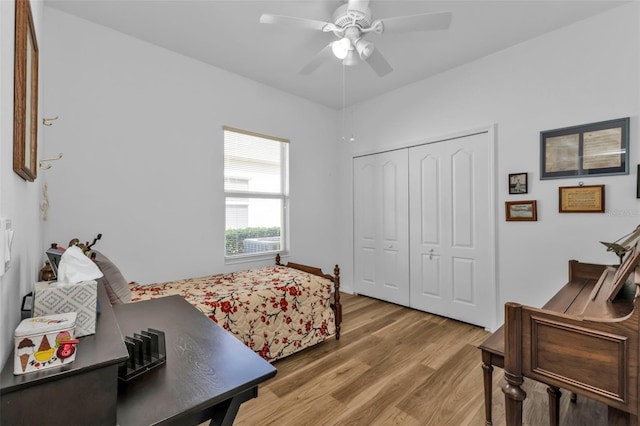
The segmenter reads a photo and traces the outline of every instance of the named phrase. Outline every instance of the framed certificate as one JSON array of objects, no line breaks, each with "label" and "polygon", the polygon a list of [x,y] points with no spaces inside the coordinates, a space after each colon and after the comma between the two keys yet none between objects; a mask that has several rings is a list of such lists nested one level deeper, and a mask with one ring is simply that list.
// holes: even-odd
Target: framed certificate
[{"label": "framed certificate", "polygon": [[541,154],[541,179],[550,179],[602,175],[628,174],[629,128],[629,117],[618,119],[540,132]]},{"label": "framed certificate", "polygon": [[596,185],[584,186],[559,187],[559,213],[604,213],[605,209],[605,196],[604,185]]}]

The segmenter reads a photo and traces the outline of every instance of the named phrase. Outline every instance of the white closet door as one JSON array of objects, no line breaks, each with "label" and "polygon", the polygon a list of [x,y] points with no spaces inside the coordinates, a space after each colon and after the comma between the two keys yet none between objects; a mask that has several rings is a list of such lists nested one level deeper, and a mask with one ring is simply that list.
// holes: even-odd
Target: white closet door
[{"label": "white closet door", "polygon": [[356,293],[373,297],[404,305],[409,307],[409,259],[408,248],[409,244],[408,227],[408,149],[354,158],[354,284]]},{"label": "white closet door", "polygon": [[487,132],[455,139],[410,148],[409,160],[410,216],[411,237],[410,246],[410,256],[411,307],[486,327],[492,326],[494,305],[493,260],[491,237],[492,207],[490,201],[492,180],[491,175],[489,141]]}]

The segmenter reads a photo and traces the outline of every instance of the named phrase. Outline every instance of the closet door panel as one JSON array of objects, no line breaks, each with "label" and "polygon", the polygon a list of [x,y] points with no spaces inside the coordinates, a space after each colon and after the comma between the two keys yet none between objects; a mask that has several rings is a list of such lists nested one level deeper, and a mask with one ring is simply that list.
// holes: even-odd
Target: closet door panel
[{"label": "closet door panel", "polygon": [[422,254],[421,259],[421,268],[420,270],[421,280],[415,283],[417,288],[411,292],[415,293],[419,292],[421,296],[425,296],[437,299],[441,299],[440,275],[440,265],[441,257],[437,255],[430,255]]},{"label": "closet door panel", "polygon": [[473,234],[474,208],[473,178],[474,166],[473,155],[467,151],[459,150],[451,155],[451,190],[452,204],[451,208],[452,214],[452,246],[469,247],[472,245]]},{"label": "closet door panel", "polygon": [[443,174],[448,167],[443,161],[447,161],[438,151],[421,147],[410,148],[409,162],[410,224],[411,233],[410,242],[410,277],[411,307],[437,313],[434,307],[441,306],[444,300],[449,301],[449,286],[443,283],[443,275],[446,271],[447,266],[442,262],[446,260],[442,255],[443,251],[442,247],[444,232],[443,214],[447,210],[442,204],[447,197],[444,193],[443,182]]},{"label": "closet door panel", "polygon": [[442,298],[441,275],[441,258],[439,249],[442,235],[441,226],[441,182],[440,178],[441,168],[441,158],[430,153],[419,155],[410,150],[410,182],[419,181],[419,184],[410,185],[410,217],[416,219],[411,225],[411,239],[415,241],[419,238],[419,247],[416,251],[415,243],[410,250],[411,264],[419,277],[410,276],[412,298],[417,297],[431,298],[435,303]]},{"label": "closet door panel", "polygon": [[408,220],[408,199],[407,188],[408,182],[407,149],[354,158],[354,285],[357,293],[405,305],[409,305]]},{"label": "closet door panel", "polygon": [[398,186],[402,184],[403,179],[398,175],[401,173],[406,173],[406,168],[402,171],[398,170],[398,164],[391,160],[384,163],[382,168],[382,233],[385,241],[393,242],[398,240],[398,195],[403,189]]},{"label": "closet door panel", "polygon": [[[486,133],[472,135],[410,148],[409,162],[410,214],[411,233],[410,250],[410,272],[411,306],[415,308],[479,325],[489,325],[492,319],[494,287],[492,271],[491,234],[492,207],[489,201],[491,178],[488,137]],[[430,238],[437,233],[438,238]]]},{"label": "closet door panel", "polygon": [[361,252],[361,265],[362,263],[361,279],[362,285],[371,287],[375,286],[376,279],[375,272],[376,254],[375,247],[369,247],[363,246]]},{"label": "closet door panel", "polygon": [[471,135],[394,151],[354,158],[354,289],[358,293],[483,326],[492,325],[495,303],[493,239],[492,233],[494,216],[491,188],[493,184],[491,151],[487,132]]},{"label": "closet door panel", "polygon": [[376,182],[375,176],[376,170],[374,165],[365,163],[360,171],[359,187],[355,195],[358,199],[360,219],[359,226],[359,230],[362,238],[372,242],[376,237],[376,220],[377,196],[375,192]]},{"label": "closet door panel", "polygon": [[475,276],[474,265],[474,260],[454,257],[452,260],[452,279],[453,291],[452,298],[454,302],[470,304],[471,305],[475,304],[475,297],[476,291],[474,287]]},{"label": "closet door panel", "polygon": [[420,203],[420,235],[422,244],[432,244],[437,245],[440,240],[440,201],[441,197],[440,192],[439,172],[440,168],[439,159],[432,155],[428,155],[419,160],[420,186],[410,188],[410,198],[419,197]]}]

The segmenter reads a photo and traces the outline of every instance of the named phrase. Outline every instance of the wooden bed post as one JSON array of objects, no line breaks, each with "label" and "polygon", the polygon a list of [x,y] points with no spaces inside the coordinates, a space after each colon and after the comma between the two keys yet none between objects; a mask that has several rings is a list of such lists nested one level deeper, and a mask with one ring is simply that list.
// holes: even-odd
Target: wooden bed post
[{"label": "wooden bed post", "polygon": [[506,424],[509,426],[522,426],[522,412],[523,402],[526,397],[526,392],[520,387],[523,383],[522,364],[522,305],[510,302],[505,304],[505,321],[504,328],[505,332],[504,377],[507,383],[503,386],[502,390],[505,396],[505,404]]},{"label": "wooden bed post", "polygon": [[285,265],[281,265],[281,258],[279,253],[276,253],[275,265],[293,268],[325,278],[333,282],[334,286],[333,301],[330,305],[334,313],[336,330],[336,339],[340,339],[340,334],[342,318],[342,306],[340,300],[340,270],[338,265],[336,264],[334,268],[334,275],[324,274],[320,268],[289,262]]},{"label": "wooden bed post", "polygon": [[342,306],[340,300],[340,270],[338,265],[335,265],[334,270],[334,302],[332,306],[334,311],[336,327],[336,337],[337,341],[340,337],[340,334],[342,318]]}]

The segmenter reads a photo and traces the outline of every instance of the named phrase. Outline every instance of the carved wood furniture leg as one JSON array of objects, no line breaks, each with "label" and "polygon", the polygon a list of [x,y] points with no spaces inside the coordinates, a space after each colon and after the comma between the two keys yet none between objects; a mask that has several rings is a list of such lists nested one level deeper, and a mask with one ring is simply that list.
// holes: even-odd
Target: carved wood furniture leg
[{"label": "carved wood furniture leg", "polygon": [[505,371],[505,379],[508,383],[503,386],[502,390],[505,395],[505,406],[506,422],[507,426],[522,426],[522,414],[523,402],[526,397],[526,392],[521,387],[523,381],[522,376],[518,377],[512,375]]},{"label": "carved wood furniture leg", "polygon": [[335,265],[334,270],[334,302],[332,307],[334,311],[335,322],[336,328],[336,340],[339,340],[340,336],[342,317],[342,306],[340,300],[340,270],[338,265]]},{"label": "carved wood furniture leg", "polygon": [[547,392],[549,396],[549,420],[551,426],[559,426],[560,409],[559,404],[560,402],[561,392],[559,388],[552,386],[547,387]]},{"label": "carved wood furniture leg", "polygon": [[523,382],[522,367],[522,305],[509,302],[505,306],[505,372],[504,376],[507,383],[503,386],[502,390],[505,396],[505,406],[506,422],[507,426],[522,426],[522,410],[523,402],[526,397],[526,393],[521,387]]},{"label": "carved wood furniture leg", "polygon": [[493,367],[491,364],[491,354],[485,351],[482,351],[482,363],[484,386],[485,412],[485,424],[488,426],[492,425],[492,377]]},{"label": "carved wood furniture leg", "polygon": [[505,341],[504,332],[504,327],[501,326],[478,347],[481,351],[484,383],[485,411],[485,421],[486,425],[492,425],[493,369],[497,367],[504,369],[504,347]]}]

